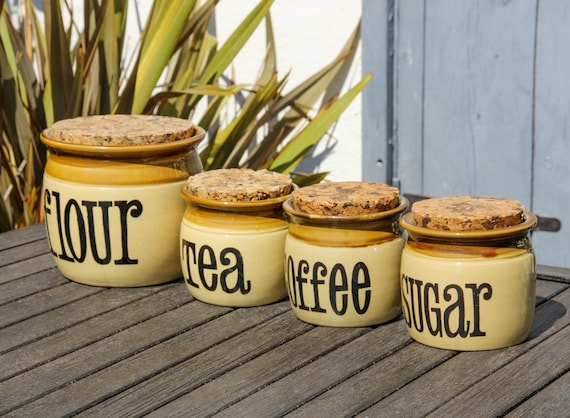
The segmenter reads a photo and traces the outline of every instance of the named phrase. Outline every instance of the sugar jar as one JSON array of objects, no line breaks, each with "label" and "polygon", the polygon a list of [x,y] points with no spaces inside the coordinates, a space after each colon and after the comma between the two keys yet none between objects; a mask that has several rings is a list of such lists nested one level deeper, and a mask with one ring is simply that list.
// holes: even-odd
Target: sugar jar
[{"label": "sugar jar", "polygon": [[455,196],[429,199],[414,203],[410,212],[402,217],[401,226],[407,233],[407,241],[402,255],[401,282],[403,315],[410,336],[418,342],[438,348],[467,351],[495,349],[515,345],[525,340],[530,332],[534,316],[536,279],[535,258],[529,233],[536,223],[536,216],[530,213],[516,200],[487,197]]}]

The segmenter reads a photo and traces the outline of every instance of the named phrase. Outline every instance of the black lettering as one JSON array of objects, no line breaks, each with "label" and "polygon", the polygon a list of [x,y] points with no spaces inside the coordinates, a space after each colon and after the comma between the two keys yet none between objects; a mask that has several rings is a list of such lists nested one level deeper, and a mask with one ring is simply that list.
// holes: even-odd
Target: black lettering
[{"label": "black lettering", "polygon": [[[362,314],[366,313],[370,305],[371,298],[370,281],[370,276],[366,265],[362,262],[358,262],[354,267],[352,277],[352,297],[355,310],[358,314]],[[362,289],[367,289],[363,292],[364,302],[360,305],[360,294]],[[362,275],[362,282],[358,280]]]},{"label": "black lettering", "polygon": [[320,304],[319,291],[319,285],[325,285],[325,279],[318,279],[319,273],[321,277],[326,277],[327,273],[327,269],[324,263],[320,262],[316,262],[313,267],[313,273],[311,281],[314,297],[314,306],[310,311],[325,313],[326,309],[322,308]]},{"label": "black lettering", "polygon": [[86,207],[87,211],[87,222],[89,230],[89,242],[94,260],[99,264],[105,265],[110,263],[111,259],[111,245],[110,238],[109,215],[109,209],[112,205],[112,202],[108,201],[99,201],[98,206],[102,208],[102,226],[104,237],[105,251],[105,255],[102,259],[99,254],[96,241],[95,223],[94,219],[93,208],[98,205],[96,201],[82,201],[82,205]]},{"label": "black lettering", "polygon": [[[45,223],[48,242],[52,255],[57,256],[57,255],[53,248],[52,243],[52,238],[50,234],[50,229],[48,219],[52,218],[51,217],[51,194],[49,190],[45,188],[44,195],[44,211],[46,219]],[[61,233],[59,236],[61,242]]]},{"label": "black lettering", "polygon": [[[56,217],[58,229],[58,234],[60,243],[61,253],[56,255],[52,250],[52,253],[61,259],[66,261],[75,262],[74,258],[68,254],[64,241],[63,226],[63,222],[61,212],[61,208],[60,193],[53,191],[52,194],[55,201]],[[49,196],[49,191],[46,191],[46,196]],[[52,200],[48,197],[47,197],[50,201]]]},{"label": "black lettering", "polygon": [[182,252],[181,256],[182,258],[182,262],[185,262],[185,265],[188,272],[188,277],[184,280],[191,286],[199,289],[199,285],[192,279],[191,264],[196,265],[196,258],[195,243],[188,241],[184,239],[182,241]]},{"label": "black lettering", "polygon": [[404,320],[408,328],[412,327],[410,308],[408,301],[408,299],[410,292],[410,287],[409,285],[410,277],[402,273],[401,282],[402,304],[402,311]]},{"label": "black lettering", "polygon": [[[64,227],[67,244],[74,259],[79,262],[83,262],[85,260],[87,247],[86,246],[86,241],[85,222],[79,205],[75,199],[70,199],[66,205],[64,213]],[[74,246],[71,230],[71,213],[72,209],[76,214],[76,222],[79,238],[79,252],[77,252]]]},{"label": "black lettering", "polygon": [[[464,338],[468,335],[469,321],[466,322],[465,317],[465,302],[462,288],[458,285],[449,285],[444,288],[443,295],[444,299],[448,302],[452,301],[453,297],[450,292],[454,290],[456,294],[456,298],[455,302],[449,305],[444,311],[444,317],[443,319],[446,335],[451,338],[458,336]],[[451,317],[455,311],[457,318],[457,328],[454,330],[451,329]]]},{"label": "black lettering", "polygon": [[[424,288],[424,297],[425,315],[427,328],[431,335],[435,336],[437,335],[442,336],[442,331],[441,320],[442,320],[440,308],[430,308],[430,292],[433,296],[433,300],[435,305],[439,305],[439,285],[437,284],[427,282]],[[435,317],[432,323],[432,313]],[[434,328],[433,323],[436,323],[435,327]]]},{"label": "black lettering", "polygon": [[205,245],[200,248],[198,258],[198,269],[200,280],[203,285],[206,289],[210,291],[214,291],[217,287],[218,277],[218,273],[212,273],[210,277],[211,279],[209,284],[205,275],[205,270],[217,270],[217,264],[215,254],[213,249],[209,246]]},{"label": "black lettering", "polygon": [[[482,296],[484,300],[490,300],[492,296],[492,287],[489,283],[484,283],[478,286],[475,284],[465,284],[466,288],[471,289],[473,298],[473,307],[474,311],[473,324],[473,332],[469,335],[470,337],[481,336],[485,336],[486,332],[481,331],[480,326],[480,296]],[[482,290],[486,290],[486,292],[482,294]]]},{"label": "black lettering", "polygon": [[296,283],[298,284],[299,304],[297,307],[300,309],[309,311],[311,309],[305,304],[304,297],[303,284],[308,282],[307,276],[303,276],[309,273],[310,269],[309,263],[305,260],[300,260],[299,263],[297,272]]},{"label": "black lettering", "polygon": [[133,200],[129,202],[125,201],[115,201],[115,206],[119,207],[120,213],[121,239],[122,257],[114,262],[118,265],[133,264],[138,264],[138,259],[131,259],[129,255],[128,246],[128,228],[127,221],[129,213],[134,218],[139,217],[143,211],[143,204],[138,200]]},{"label": "black lettering", "polygon": [[[419,332],[423,332],[424,326],[423,322],[422,295],[422,291],[423,281],[410,278],[411,286],[410,294],[411,296],[411,306],[412,310],[411,315],[411,319],[415,328]],[[416,284],[416,292],[415,297],[413,289]]]},{"label": "black lettering", "polygon": [[[333,266],[331,272],[329,286],[329,293],[332,310],[338,315],[341,316],[346,313],[348,306],[348,280],[343,264],[338,263]],[[338,292],[343,292],[340,296],[340,302],[336,296]],[[340,283],[337,285],[337,276],[340,276]],[[337,306],[339,301],[341,306]]]},{"label": "black lettering", "polygon": [[292,257],[289,255],[286,261],[286,278],[287,288],[290,300],[292,306],[297,307],[298,305],[297,298],[296,281],[294,261]]},{"label": "black lettering", "polygon": [[[234,293],[239,290],[241,294],[248,294],[251,290],[251,280],[246,281],[244,275],[243,258],[240,252],[234,248],[225,248],[221,253],[220,260],[223,266],[229,266],[232,261],[228,255],[233,255],[233,257],[235,264],[231,267],[222,271],[220,278],[220,283],[224,292],[229,293]],[[237,272],[237,276],[235,279],[235,284],[233,288],[228,285],[228,279],[233,272]]]}]

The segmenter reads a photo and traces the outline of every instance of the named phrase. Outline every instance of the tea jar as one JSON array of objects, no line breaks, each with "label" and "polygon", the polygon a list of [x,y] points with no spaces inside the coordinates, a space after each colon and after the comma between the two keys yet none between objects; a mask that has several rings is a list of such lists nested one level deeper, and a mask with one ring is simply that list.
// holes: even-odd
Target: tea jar
[{"label": "tea jar", "polygon": [[403,314],[409,334],[416,341],[437,348],[466,351],[497,349],[514,345],[527,339],[533,324],[536,281],[535,258],[531,245],[530,232],[536,222],[536,216],[530,213],[516,200],[487,197],[458,196],[428,199],[414,203],[410,212],[401,218],[401,227],[408,232],[401,265],[401,285]]},{"label": "tea jar", "polygon": [[41,139],[49,151],[43,179],[43,197],[46,229],[49,243],[57,267],[66,278],[84,284],[109,287],[134,287],[165,283],[181,277],[178,246],[179,226],[185,207],[179,196],[179,189],[190,175],[203,171],[195,146],[206,136],[204,130],[187,120],[170,117],[138,115],[98,115],[61,120],[42,132]]},{"label": "tea jar", "polygon": [[288,176],[266,170],[256,170],[232,168],[211,170],[189,178],[187,184],[181,188],[181,194],[186,203],[186,208],[180,227],[180,257],[184,279],[191,295],[200,301],[216,305],[235,307],[248,307],[268,304],[284,299],[286,295],[283,268],[284,241],[288,226],[283,214],[282,203],[296,187]]},{"label": "tea jar", "polygon": [[293,311],[300,320],[317,325],[341,327],[358,327],[380,324],[391,320],[398,316],[401,310],[399,271],[404,240],[400,235],[398,220],[408,204],[397,188],[379,183],[349,181],[321,183],[301,188],[293,192],[291,197],[283,204],[289,223],[288,234],[286,238],[284,268],[289,299]]}]

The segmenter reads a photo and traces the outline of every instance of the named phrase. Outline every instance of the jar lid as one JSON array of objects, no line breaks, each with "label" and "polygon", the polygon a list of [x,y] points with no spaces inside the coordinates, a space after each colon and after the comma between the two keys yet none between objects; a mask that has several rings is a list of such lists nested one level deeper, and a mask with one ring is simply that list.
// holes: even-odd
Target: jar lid
[{"label": "jar lid", "polygon": [[410,232],[433,237],[444,237],[471,238],[509,235],[515,233],[524,232],[532,228],[536,223],[536,216],[527,212],[522,204],[518,200],[486,197],[457,196],[427,199],[416,202],[412,205],[411,212],[403,216],[401,220],[401,226]]},{"label": "jar lid", "polygon": [[186,184],[183,188],[183,195],[193,201],[202,203],[208,201],[212,204],[219,206],[246,204],[250,205],[257,202],[261,204],[276,199],[281,202],[296,188],[288,176],[273,171],[232,168],[230,169],[219,169],[202,172],[189,177]]},{"label": "jar lid", "polygon": [[413,203],[411,210],[415,225],[434,230],[463,231],[471,231],[492,230],[514,226],[524,222],[524,207],[518,200],[487,197],[456,196],[426,199]]},{"label": "jar lid", "polygon": [[41,141],[48,147],[73,154],[93,156],[118,156],[133,157],[146,155],[153,153],[175,152],[196,145],[205,135],[204,130],[188,120],[180,118],[154,115],[138,115],[115,114],[111,115],[98,115],[77,117],[58,121],[41,133]]},{"label": "jar lid", "polygon": [[393,210],[400,205],[399,192],[398,188],[380,183],[349,181],[345,182],[325,182],[304,187],[297,190],[291,195],[292,205],[295,210],[308,214],[331,216],[355,216],[380,213]]}]

